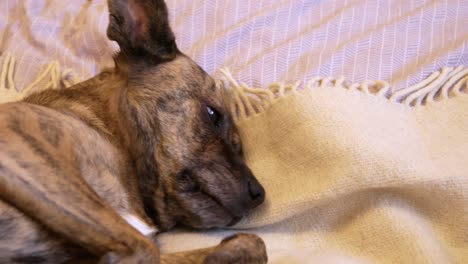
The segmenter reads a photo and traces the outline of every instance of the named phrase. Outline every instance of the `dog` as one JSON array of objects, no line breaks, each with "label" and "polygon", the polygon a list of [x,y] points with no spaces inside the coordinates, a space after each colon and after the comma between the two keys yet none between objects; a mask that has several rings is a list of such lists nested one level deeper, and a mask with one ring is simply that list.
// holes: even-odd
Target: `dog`
[{"label": "dog", "polygon": [[31,95],[22,101],[0,105],[0,263],[267,263],[264,241],[255,235],[242,233],[226,238],[217,246],[193,251],[161,255],[154,241],[155,233],[168,230],[179,224],[198,229],[220,228],[236,224],[245,213],[261,204],[265,197],[265,191],[243,160],[241,143],[228,109],[229,98],[224,90],[218,88],[214,80],[193,61],[178,50],[168,19],[168,11],[164,0],[108,0],[110,18],[107,33],[109,39],[117,42],[121,50],[114,56],[115,68],[101,73],[93,78],[66,89],[45,91]]}]

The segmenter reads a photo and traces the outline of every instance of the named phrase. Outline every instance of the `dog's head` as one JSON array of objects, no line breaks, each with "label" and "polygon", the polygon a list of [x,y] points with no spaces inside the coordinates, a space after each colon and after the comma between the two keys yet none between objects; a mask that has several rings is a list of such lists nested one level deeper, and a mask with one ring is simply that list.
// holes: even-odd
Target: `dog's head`
[{"label": "dog's head", "polygon": [[193,61],[178,50],[173,33],[169,25],[166,5],[163,0],[109,0],[110,22],[107,33],[110,39],[117,41],[121,49],[119,57],[123,57],[125,62],[117,62],[117,68],[124,69],[128,83],[121,104],[130,120],[126,141],[136,166],[139,179],[139,188],[147,214],[154,220],[160,229],[167,229],[178,223],[197,228],[222,227],[236,223],[246,212],[264,201],[264,190],[243,161],[241,144],[228,109],[227,97],[223,89],[219,89],[212,78]]}]

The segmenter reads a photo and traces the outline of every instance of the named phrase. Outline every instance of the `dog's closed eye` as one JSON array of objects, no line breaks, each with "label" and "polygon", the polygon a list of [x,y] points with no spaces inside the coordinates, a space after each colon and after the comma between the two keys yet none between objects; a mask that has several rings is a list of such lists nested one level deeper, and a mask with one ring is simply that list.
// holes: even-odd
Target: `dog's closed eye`
[{"label": "dog's closed eye", "polygon": [[192,172],[188,170],[183,170],[176,175],[176,178],[178,182],[178,186],[180,190],[180,191],[189,192],[196,192],[200,191],[200,187],[199,185],[193,178]]}]

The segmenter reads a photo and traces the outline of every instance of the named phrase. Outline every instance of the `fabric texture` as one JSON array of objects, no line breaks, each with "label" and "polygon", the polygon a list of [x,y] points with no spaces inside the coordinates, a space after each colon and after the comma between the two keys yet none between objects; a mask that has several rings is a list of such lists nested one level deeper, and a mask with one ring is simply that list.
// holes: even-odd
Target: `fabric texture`
[{"label": "fabric texture", "polygon": [[[403,90],[388,97],[384,96],[388,86],[384,84],[370,85],[366,83],[358,86],[344,83],[342,79],[327,79],[313,80],[301,91],[295,86],[271,85],[269,94],[245,89],[231,81],[236,88],[238,122],[248,163],[267,191],[266,204],[236,226],[244,228],[253,228],[265,238],[271,252],[287,248],[304,251],[306,258],[298,263],[306,263],[313,255],[325,253],[329,256],[323,258],[350,256],[348,260],[342,259],[333,263],[466,263],[468,259],[468,101],[468,68],[458,67],[437,72],[420,84]],[[293,263],[286,259],[283,263]]]},{"label": "fabric texture", "polygon": [[[316,1],[267,0],[263,1],[177,0],[168,2],[171,22],[180,48],[210,73],[221,78],[221,67],[229,66],[231,72],[228,76],[238,102],[234,108],[249,165],[267,190],[267,202],[232,229],[202,232],[178,230],[159,235],[162,252],[192,249],[217,244],[221,238],[239,230],[255,232],[266,241],[270,263],[468,263],[468,181],[466,68],[455,66],[468,64],[468,0],[430,1],[374,1],[368,0]],[[117,46],[106,39],[107,10],[105,1],[7,0],[0,2],[0,102],[17,100],[31,92],[47,88],[58,89],[83,80],[112,65],[111,57]],[[281,81],[266,89],[247,87],[264,87],[275,81]],[[294,80],[304,83],[300,86]]]}]

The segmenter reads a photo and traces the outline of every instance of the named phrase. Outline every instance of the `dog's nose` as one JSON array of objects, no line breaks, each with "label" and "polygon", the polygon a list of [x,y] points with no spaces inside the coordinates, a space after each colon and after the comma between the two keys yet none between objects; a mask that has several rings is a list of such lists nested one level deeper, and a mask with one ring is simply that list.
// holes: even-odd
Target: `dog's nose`
[{"label": "dog's nose", "polygon": [[250,208],[253,208],[259,205],[264,201],[265,197],[265,191],[264,189],[256,179],[253,179],[248,181],[248,190],[250,197],[252,201],[252,207]]},{"label": "dog's nose", "polygon": [[263,203],[265,199],[265,191],[263,187],[255,177],[250,169],[244,164],[242,164],[241,170],[243,178],[240,183],[241,183],[240,195],[241,195],[238,206],[239,215],[244,215],[247,211],[256,207]]}]

